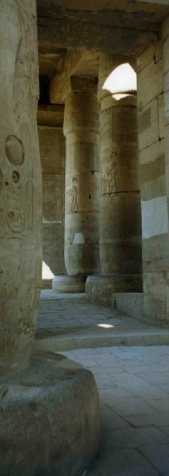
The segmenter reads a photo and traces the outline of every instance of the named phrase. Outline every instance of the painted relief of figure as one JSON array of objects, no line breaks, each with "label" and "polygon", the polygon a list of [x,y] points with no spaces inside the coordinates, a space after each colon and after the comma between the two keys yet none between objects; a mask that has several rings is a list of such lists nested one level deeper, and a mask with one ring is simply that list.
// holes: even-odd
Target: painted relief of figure
[{"label": "painted relief of figure", "polygon": [[74,213],[78,212],[79,208],[79,196],[78,185],[78,181],[77,177],[73,177],[72,180],[71,198],[71,212]]}]

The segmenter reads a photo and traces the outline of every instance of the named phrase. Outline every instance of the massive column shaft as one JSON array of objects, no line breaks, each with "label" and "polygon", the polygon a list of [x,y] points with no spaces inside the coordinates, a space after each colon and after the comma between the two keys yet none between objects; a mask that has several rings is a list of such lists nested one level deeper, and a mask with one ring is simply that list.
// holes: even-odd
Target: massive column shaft
[{"label": "massive column shaft", "polygon": [[0,214],[0,443],[0,474],[4,476],[11,474],[32,476],[43,474],[70,474],[74,476],[84,473],[98,452],[100,440],[100,406],[95,382],[91,373],[54,354],[36,351],[27,369],[36,320],[36,311],[41,263],[40,227],[41,221],[41,180],[36,121],[37,83],[38,74],[36,53],[37,43],[35,33],[36,9],[35,0],[0,0],[0,101],[1,107],[0,126],[0,195],[1,199]]},{"label": "massive column shaft", "polygon": [[80,275],[85,276],[97,269],[98,263],[98,245],[97,222],[97,186],[98,172],[96,162],[97,136],[98,132],[97,111],[97,101],[95,88],[92,81],[82,80],[71,81],[71,90],[66,98],[65,107],[64,130],[66,141],[66,173],[65,196],[65,264],[68,275]]},{"label": "massive column shaft", "polygon": [[[141,228],[140,197],[138,181],[137,135],[137,118],[136,97],[131,95],[118,101],[111,97],[113,96],[101,88],[99,93],[100,107],[100,167],[101,179],[100,202],[100,250],[101,270],[103,274],[113,274],[115,287],[118,291],[127,290],[137,286],[138,278],[141,272]],[[100,64],[100,89],[107,77],[107,56],[102,54]]]},{"label": "massive column shaft", "polygon": [[[115,60],[110,56],[106,54],[100,54],[99,82],[100,124],[100,200],[99,204],[100,208],[99,221],[100,243],[100,256],[101,276],[95,277],[88,281],[87,289],[89,293],[94,295],[104,301],[110,298],[112,291],[123,292],[132,290],[136,291],[141,289],[141,221],[140,198],[138,178],[137,135],[137,115],[136,98],[133,94],[117,101],[110,92],[103,90],[103,86],[106,79],[113,70],[120,62]],[[94,291],[90,291],[90,287],[94,289]]]},{"label": "massive column shaft", "polygon": [[0,5],[0,102],[1,106],[0,127],[0,194],[1,198],[0,215],[0,374],[14,372],[28,363],[35,326],[38,289],[40,282],[41,254],[40,237],[41,209],[41,186],[40,163],[36,122],[36,109],[38,93],[37,80],[38,76],[37,61],[36,14],[35,0],[25,0],[19,1],[1,0]]}]

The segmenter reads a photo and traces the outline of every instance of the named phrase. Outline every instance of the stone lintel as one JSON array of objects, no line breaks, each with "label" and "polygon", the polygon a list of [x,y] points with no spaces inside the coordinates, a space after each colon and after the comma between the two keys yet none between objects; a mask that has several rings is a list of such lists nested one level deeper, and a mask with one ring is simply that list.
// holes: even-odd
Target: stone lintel
[{"label": "stone lintel", "polygon": [[73,92],[83,92],[87,91],[96,92],[97,88],[97,78],[93,78],[85,76],[81,76],[77,77],[78,76],[72,76],[70,79],[70,84],[72,93]]},{"label": "stone lintel", "polygon": [[[51,81],[50,86],[50,99],[51,103],[64,103],[66,96],[72,88],[78,88],[78,90],[82,88],[82,81],[84,85],[84,79],[86,80],[86,84],[88,89],[95,86],[96,88],[97,80],[96,80],[98,69],[98,53],[94,50],[89,52],[87,49],[79,50],[75,49],[74,51],[70,53],[68,51],[66,59],[64,63],[64,69],[60,74],[56,74]],[[74,78],[70,82],[70,78]]]},{"label": "stone lintel", "polygon": [[38,125],[43,126],[51,126],[62,127],[63,123],[64,115],[64,106],[61,104],[55,104],[53,105],[39,105],[38,112]]}]

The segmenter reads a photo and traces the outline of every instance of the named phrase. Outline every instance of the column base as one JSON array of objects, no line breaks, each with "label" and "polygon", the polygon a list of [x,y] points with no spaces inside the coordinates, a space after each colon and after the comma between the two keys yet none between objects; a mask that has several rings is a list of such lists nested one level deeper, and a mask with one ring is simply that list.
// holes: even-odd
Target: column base
[{"label": "column base", "polygon": [[12,379],[6,379],[0,380],[0,474],[6,476],[12,471],[12,476],[60,475],[64,476],[81,474],[89,465],[99,449],[100,437],[100,418],[99,399],[96,385],[92,373],[63,356],[50,353],[40,353],[35,355],[28,369]]},{"label": "column base", "polygon": [[123,275],[125,274],[120,275],[114,274],[109,275],[105,275],[99,274],[101,275],[93,275],[88,277],[86,283],[86,292],[88,297],[91,302],[97,302],[101,304],[107,305],[111,305],[112,301],[112,293],[119,293],[123,292],[127,293],[132,292],[142,292],[142,275],[137,274]]},{"label": "column base", "polygon": [[75,276],[62,275],[58,276],[54,276],[56,277],[53,279],[52,287],[53,291],[57,292],[58,293],[84,293],[85,291],[85,283],[86,277],[82,276]]}]

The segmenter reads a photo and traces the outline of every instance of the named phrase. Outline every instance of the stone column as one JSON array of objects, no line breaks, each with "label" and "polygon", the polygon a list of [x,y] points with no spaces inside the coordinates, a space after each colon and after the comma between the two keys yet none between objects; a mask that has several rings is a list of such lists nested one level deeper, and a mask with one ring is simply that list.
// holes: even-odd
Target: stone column
[{"label": "stone column", "polygon": [[0,127],[0,195],[1,199],[0,212],[0,375],[15,372],[19,369],[26,366],[28,362],[35,328],[38,299],[41,275],[41,243],[40,236],[41,214],[41,173],[36,120],[36,108],[38,96],[38,80],[35,0],[16,1],[2,0],[0,6],[0,83],[0,102],[1,106]]},{"label": "stone column", "polygon": [[43,179],[43,226],[42,230],[43,242],[43,287],[51,287],[53,276],[65,273],[64,258],[64,208],[65,186],[65,142],[63,132],[63,128],[54,123],[51,127],[50,121],[48,125],[39,124],[38,130],[39,132],[40,148]]},{"label": "stone column", "polygon": [[137,134],[137,102],[134,94],[120,100],[116,100],[110,93],[102,89],[104,83],[108,76],[120,62],[115,60],[110,56],[102,53],[100,57],[99,82],[100,126],[100,213],[99,218],[100,240],[100,255],[101,275],[89,279],[87,283],[87,292],[92,296],[105,302],[111,299],[112,292],[120,292],[137,291],[141,289],[141,269],[142,265],[141,252],[141,224],[140,195],[138,181]]},{"label": "stone column", "polygon": [[0,213],[0,443],[0,475],[7,476],[12,471],[13,475],[61,474],[69,474],[75,476],[84,472],[98,452],[100,440],[100,409],[97,388],[92,374],[55,354],[38,350],[38,344],[34,343],[36,352],[29,361],[36,321],[36,315],[41,272],[41,242],[40,238],[41,222],[41,185],[40,160],[38,146],[36,118],[38,69],[37,68],[36,5],[35,0],[0,0],[0,101],[1,107],[0,126],[0,194],[1,198]]},{"label": "stone column", "polygon": [[84,290],[85,277],[97,270],[98,264],[98,235],[97,190],[98,173],[97,154],[98,132],[97,98],[96,93],[96,85],[94,81],[80,78],[71,78],[71,87],[67,95],[65,102],[64,131],[66,142],[65,204],[65,265],[68,276],[62,279],[62,290],[73,291]]}]

